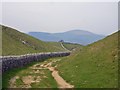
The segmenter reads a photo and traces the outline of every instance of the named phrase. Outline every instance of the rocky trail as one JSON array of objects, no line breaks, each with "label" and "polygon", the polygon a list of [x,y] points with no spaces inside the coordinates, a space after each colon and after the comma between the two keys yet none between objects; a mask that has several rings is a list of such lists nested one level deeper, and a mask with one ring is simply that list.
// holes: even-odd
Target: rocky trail
[{"label": "rocky trail", "polygon": [[56,70],[57,65],[53,66],[52,64],[60,61],[60,59],[56,59],[58,60],[53,60],[50,62],[44,61],[44,63],[40,64],[42,63],[38,63],[30,67],[28,67],[32,70],[28,73],[37,74],[42,74],[43,77],[42,79],[41,76],[36,76],[32,75],[22,76],[23,77],[16,76],[10,79],[10,83],[9,81],[10,87],[15,87],[13,88],[17,87],[16,84],[17,79],[20,79],[21,77],[21,79],[24,84],[24,85],[19,86],[19,87],[26,88],[31,88],[32,87],[31,84],[34,83],[40,83],[43,78],[44,78],[50,78],[46,76],[42,70],[49,70],[50,71],[52,76],[57,83],[59,89],[60,88],[74,88],[74,86],[69,84],[70,83],[68,83],[59,75],[59,71]]},{"label": "rocky trail", "polygon": [[52,66],[52,62],[49,63],[43,67],[47,67],[52,73],[52,75],[56,81],[59,87],[57,88],[73,88],[75,86],[68,84],[70,83],[68,83],[60,76],[58,71],[57,71],[55,67],[57,66],[53,67]]}]

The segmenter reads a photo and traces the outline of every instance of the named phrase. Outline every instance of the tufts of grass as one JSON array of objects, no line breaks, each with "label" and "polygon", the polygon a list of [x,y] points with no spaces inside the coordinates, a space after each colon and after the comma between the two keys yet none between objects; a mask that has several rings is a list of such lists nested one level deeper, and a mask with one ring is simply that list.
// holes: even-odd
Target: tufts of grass
[{"label": "tufts of grass", "polygon": [[18,87],[22,85],[23,85],[23,81],[20,79],[16,79],[16,86]]}]

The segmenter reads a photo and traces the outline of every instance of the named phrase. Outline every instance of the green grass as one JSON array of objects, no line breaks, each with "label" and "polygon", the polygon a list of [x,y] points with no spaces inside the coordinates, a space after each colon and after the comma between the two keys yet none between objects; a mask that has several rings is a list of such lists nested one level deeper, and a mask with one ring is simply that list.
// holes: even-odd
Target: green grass
[{"label": "green grass", "polygon": [[[10,86],[9,81],[9,80],[15,76],[19,76],[20,78],[18,79],[16,79],[16,84],[17,88],[21,88],[21,85],[25,85],[24,84],[22,80],[21,77],[26,76],[30,76],[28,75],[33,76],[37,76],[35,77],[40,76],[41,78],[41,79],[40,83],[33,83],[31,84],[32,88],[50,88],[57,89],[58,87],[57,83],[56,82],[52,76],[50,71],[48,69],[42,70],[39,72],[44,72],[44,75],[39,73],[29,73],[33,71],[31,70],[33,69],[29,68],[36,64],[41,64],[39,65],[51,62],[58,60],[59,60],[59,61],[52,63],[52,66],[55,66],[59,64],[59,62],[61,62],[60,60],[66,58],[64,57],[55,57],[57,58],[46,59],[45,61],[41,62],[34,62],[30,64],[27,65],[27,66],[20,68],[13,69],[4,73],[2,79],[3,86],[1,87],[6,88],[8,88]],[[42,76],[45,76],[49,78],[45,78]]]},{"label": "green grass", "polygon": [[[52,76],[50,71],[46,69],[44,70],[39,71],[44,73],[44,75],[39,73],[29,73],[32,72],[32,69],[29,68],[34,65],[39,63],[40,64],[45,63],[43,62],[35,62],[33,63],[32,63],[22,68],[18,68],[8,71],[3,74],[3,79],[2,77],[3,81],[2,79],[3,86],[1,87],[6,88],[8,88],[10,84],[9,85],[9,80],[15,76],[19,76],[20,78],[18,79],[16,79],[16,86],[20,88],[21,88],[21,85],[25,85],[24,84],[22,80],[21,77],[27,76],[31,75],[29,76],[40,76],[41,77],[41,81],[38,83],[33,83],[31,84],[32,88],[57,88],[57,84],[53,77]],[[45,75],[47,78],[44,78]]]},{"label": "green grass", "polygon": [[[116,33],[114,34],[109,36],[104,39],[84,47],[81,50],[81,47],[76,49],[77,50],[73,51],[71,55],[66,57],[61,58],[62,60],[53,64],[53,66],[58,65],[57,69],[58,69],[61,76],[68,82],[73,85],[75,85],[76,88],[111,88],[118,87],[118,33]],[[60,45],[60,43],[54,42],[44,42],[34,38],[26,34],[22,33],[10,28],[4,27],[2,31],[2,42],[3,55],[9,55],[30,53],[43,52],[61,51],[65,51],[64,50]],[[30,70],[28,67],[36,63],[32,63],[32,64],[22,68],[14,69],[10,71],[3,74],[3,87],[8,87],[9,85],[9,79],[15,76],[15,75],[24,76],[29,75]],[[42,79],[42,80],[43,83],[39,84],[41,83],[32,84],[32,87],[57,87],[56,83],[53,79],[49,71],[48,70],[44,70],[45,74],[50,78],[46,79]],[[65,47],[70,50],[77,47],[77,45],[65,44],[64,45]],[[26,45],[21,42],[20,39],[27,41],[30,45]],[[17,80],[17,84],[18,86],[22,84],[21,80]],[[47,62],[49,62],[55,59],[51,59]],[[119,39],[120,41],[120,36]]]},{"label": "green grass", "polygon": [[16,79],[16,86],[18,87],[23,84],[22,80],[20,79]]},{"label": "green grass", "polygon": [[53,77],[52,76],[50,71],[48,70],[44,70],[44,72],[47,78],[43,78],[42,76],[43,79],[39,82],[41,83],[33,83],[32,86],[34,88],[57,88],[57,84]]},{"label": "green grass", "polygon": [[9,80],[13,77],[17,75],[22,75],[18,72],[28,69],[28,67],[32,66],[33,65],[37,63],[35,62],[33,63],[32,63],[24,67],[20,68],[16,68],[11,70],[4,73],[3,72],[2,79],[2,88],[8,88],[9,86]]},{"label": "green grass", "polygon": [[[47,42],[44,42],[33,37],[26,34],[20,32],[14,29],[8,27],[2,26],[2,55],[17,55],[29,53],[32,53],[45,52],[61,51],[65,51],[60,45],[60,43],[56,42],[51,43]],[[26,43],[28,44],[23,44],[22,41],[28,42]]]},{"label": "green grass", "polygon": [[82,48],[83,46],[79,44],[69,43],[63,42],[63,44],[62,42],[63,46],[69,50],[77,49],[78,48]]},{"label": "green grass", "polygon": [[85,47],[81,50],[76,51],[70,56],[65,58],[59,62],[58,68],[57,68],[59,71],[61,76],[68,82],[74,85],[75,85],[76,88],[113,88],[118,87],[118,33],[116,33],[114,34],[109,36],[104,39],[89,45]]}]

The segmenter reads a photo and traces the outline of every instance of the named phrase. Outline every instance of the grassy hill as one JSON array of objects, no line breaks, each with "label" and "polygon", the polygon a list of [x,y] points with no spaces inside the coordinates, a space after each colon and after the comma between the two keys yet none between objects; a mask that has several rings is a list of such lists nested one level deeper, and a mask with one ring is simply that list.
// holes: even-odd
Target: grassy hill
[{"label": "grassy hill", "polygon": [[[78,49],[70,55],[72,56],[66,57],[60,61],[58,66],[57,68],[60,72],[61,75],[65,80],[73,85],[75,85],[75,87],[86,88],[113,88],[118,87],[118,32],[120,35],[120,31],[119,31],[105,38],[104,39],[89,45],[85,47],[81,50]],[[120,36],[119,39],[120,41]]]},{"label": "grassy hill", "polygon": [[[73,85],[77,88],[113,88],[118,87],[118,42],[120,40],[120,36],[118,40],[118,35],[119,33],[120,35],[120,31],[119,31],[99,41],[94,43],[87,46],[82,47],[78,48],[77,45],[67,43],[63,43],[64,47],[65,47],[70,50],[71,50],[74,48],[76,48],[72,53],[70,56],[60,58],[58,59],[62,59],[58,62],[53,63],[53,66],[57,65],[57,69],[55,70],[58,70],[60,75],[68,82]],[[54,42],[44,42],[30,36],[26,34],[22,33],[19,32],[13,29],[3,26],[2,31],[2,41],[3,55],[23,54],[28,53],[40,52],[55,51],[63,51],[65,50],[61,47],[60,43]],[[7,86],[10,78],[11,77],[17,74],[21,75],[24,74],[24,72],[21,74],[22,71],[28,71],[29,68],[24,69],[23,67],[23,70],[18,70],[18,72],[14,71],[14,70],[5,74],[3,78],[4,78],[4,85],[2,86]],[[51,72],[45,71],[46,74],[44,75],[48,75],[49,79],[49,81],[43,81],[46,87],[48,83],[53,86],[50,87],[56,87],[56,85],[53,78],[50,73]],[[53,83],[55,84],[51,84],[51,82]],[[52,60],[56,60],[56,57],[55,59]]]},{"label": "grassy hill", "polygon": [[45,52],[61,51],[65,51],[60,45],[60,43],[55,42],[51,43],[53,42],[49,43],[50,42],[44,42],[33,37],[26,34],[20,32],[16,30],[9,27],[3,26],[2,27],[2,55],[16,55],[30,53]]},{"label": "grassy hill", "polygon": [[82,48],[83,46],[79,44],[71,43],[64,42],[62,43],[65,48],[71,51],[72,50],[79,48]]},{"label": "grassy hill", "polygon": [[56,41],[54,42],[58,41],[63,40],[66,42],[70,42],[74,43],[72,42],[78,43],[82,45],[87,45],[99,40],[104,38],[106,36],[102,35],[99,35],[88,31],[82,30],[72,30],[68,31],[59,33],[53,33],[39,32],[29,32],[28,34],[37,38],[44,41]]}]

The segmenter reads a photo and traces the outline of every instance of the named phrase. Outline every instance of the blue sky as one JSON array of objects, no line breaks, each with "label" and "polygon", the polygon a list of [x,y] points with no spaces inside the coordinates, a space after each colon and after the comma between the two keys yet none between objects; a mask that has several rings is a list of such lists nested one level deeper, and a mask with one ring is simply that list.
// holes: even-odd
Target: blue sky
[{"label": "blue sky", "polygon": [[59,32],[63,32],[76,29],[85,30],[99,34],[108,35],[118,30],[118,3],[116,2],[3,2],[2,5],[2,24],[10,26],[19,30],[23,32],[37,31],[40,32],[49,32],[54,33]]}]

